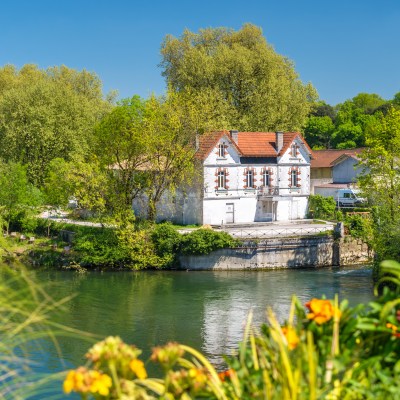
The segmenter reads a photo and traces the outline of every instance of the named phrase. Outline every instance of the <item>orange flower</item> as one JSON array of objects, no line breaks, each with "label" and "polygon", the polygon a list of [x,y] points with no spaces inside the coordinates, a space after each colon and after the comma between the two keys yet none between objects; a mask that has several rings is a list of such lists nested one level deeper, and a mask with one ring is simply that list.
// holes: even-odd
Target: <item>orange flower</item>
[{"label": "orange flower", "polygon": [[224,382],[227,378],[231,378],[234,372],[232,369],[227,369],[229,370],[222,371],[218,373],[218,375],[221,381]]},{"label": "orange flower", "polygon": [[289,350],[292,350],[297,347],[298,344],[300,340],[299,339],[296,332],[292,327],[288,326],[286,327],[282,327],[282,332],[286,339]]},{"label": "orange flower", "polygon": [[309,309],[310,313],[307,316],[308,319],[312,319],[318,324],[323,324],[331,319],[335,316],[340,318],[341,314],[340,310],[332,305],[332,303],[328,300],[314,299],[313,299],[304,305]]},{"label": "orange flower", "polygon": [[388,324],[387,322],[386,327],[392,330],[392,335],[398,338],[400,338],[400,333],[396,332],[398,331],[398,327],[396,325],[389,323]]}]

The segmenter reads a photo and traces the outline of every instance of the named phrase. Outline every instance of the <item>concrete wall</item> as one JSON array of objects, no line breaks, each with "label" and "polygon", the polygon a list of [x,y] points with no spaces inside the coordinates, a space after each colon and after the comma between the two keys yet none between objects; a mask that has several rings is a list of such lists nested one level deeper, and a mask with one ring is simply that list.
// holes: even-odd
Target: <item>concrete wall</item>
[{"label": "concrete wall", "polygon": [[356,240],[348,237],[336,242],[332,237],[319,237],[315,238],[285,238],[262,241],[246,248],[234,249],[222,249],[205,256],[180,256],[181,269],[200,270],[232,270],[255,269],[292,268],[310,267],[337,266],[349,265],[358,263],[367,262],[370,256],[367,246]]}]

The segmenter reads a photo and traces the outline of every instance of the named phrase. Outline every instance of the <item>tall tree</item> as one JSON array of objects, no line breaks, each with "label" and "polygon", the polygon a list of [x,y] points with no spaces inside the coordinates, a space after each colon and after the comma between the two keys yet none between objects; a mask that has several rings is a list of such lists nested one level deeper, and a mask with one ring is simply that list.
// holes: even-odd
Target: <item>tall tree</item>
[{"label": "tall tree", "polygon": [[360,179],[360,184],[366,194],[368,193],[369,200],[376,207],[375,216],[375,220],[376,224],[375,228],[375,243],[380,256],[400,258],[399,246],[400,238],[399,224],[400,218],[400,111],[392,107],[386,115],[380,114],[375,122],[368,126],[366,133],[366,143],[368,147],[361,156],[365,170],[365,174]]},{"label": "tall tree", "polygon": [[304,85],[300,80],[291,61],[275,52],[271,45],[267,43],[260,28],[247,23],[238,32],[226,28],[204,29],[195,34],[186,29],[180,39],[169,35],[165,38],[161,48],[163,73],[170,88],[175,91],[184,91],[189,89],[198,93],[208,88],[212,90],[218,104],[226,104],[232,111],[228,117],[230,126],[243,130],[274,130],[278,129],[289,130],[299,129],[303,124],[310,110],[312,102],[317,96],[311,84]]},{"label": "tall tree", "polygon": [[174,193],[178,187],[184,184],[190,184],[194,176],[194,158],[195,148],[194,144],[195,132],[187,105],[180,95],[171,93],[165,98],[150,98],[148,105],[148,112],[150,116],[146,122],[146,128],[149,140],[147,150],[149,158],[147,171],[148,183],[144,191],[148,199],[148,220],[154,220],[156,216],[156,208],[163,195],[169,193]]},{"label": "tall tree", "polygon": [[118,209],[122,209],[131,208],[133,199],[142,191],[144,186],[147,185],[147,180],[142,174],[138,174],[139,171],[144,171],[149,160],[149,155],[147,149],[149,139],[146,130],[144,129],[146,116],[146,101],[137,96],[134,96],[130,99],[124,99],[100,122],[95,131],[96,137],[96,143],[95,150],[99,157],[103,166],[107,172],[109,185],[109,199],[108,203],[111,208]]},{"label": "tall tree", "polygon": [[111,104],[103,98],[101,91],[101,83],[97,76],[86,71],[77,71],[64,67],[56,67],[45,70],[41,70],[32,65],[27,65],[18,71],[10,65],[0,69],[0,157],[27,165],[29,181],[38,186],[42,186],[51,159],[60,157],[69,160],[78,155],[82,157],[86,156],[91,152],[92,131],[95,124],[106,113],[110,110]]}]

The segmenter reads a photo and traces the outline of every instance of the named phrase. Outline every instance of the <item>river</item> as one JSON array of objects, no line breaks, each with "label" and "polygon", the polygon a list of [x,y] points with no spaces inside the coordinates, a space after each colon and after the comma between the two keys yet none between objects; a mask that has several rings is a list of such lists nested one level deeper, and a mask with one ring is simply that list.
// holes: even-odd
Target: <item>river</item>
[{"label": "river", "polygon": [[[253,323],[258,326],[265,321],[265,309],[271,306],[282,322],[288,315],[292,295],[296,294],[303,304],[313,297],[333,298],[336,292],[340,299],[347,298],[352,305],[369,302],[373,296],[371,270],[365,267],[358,267],[256,271],[211,271],[197,272],[175,271],[113,272],[90,272],[86,274],[79,274],[67,271],[41,271],[37,273],[39,280],[46,283],[47,291],[57,299],[74,296],[67,304],[64,311],[56,314],[55,319],[71,327],[96,334],[101,338],[110,335],[119,335],[127,342],[144,350],[144,359],[149,357],[152,347],[172,341],[182,342],[203,351],[217,367],[223,364],[222,354],[232,354],[241,338],[249,310],[253,310]],[[62,337],[58,339],[61,351],[61,358],[51,342],[44,342],[40,351],[32,351],[32,357],[41,363],[40,371],[45,372],[74,367],[84,363],[84,354],[91,345],[82,338]]]}]

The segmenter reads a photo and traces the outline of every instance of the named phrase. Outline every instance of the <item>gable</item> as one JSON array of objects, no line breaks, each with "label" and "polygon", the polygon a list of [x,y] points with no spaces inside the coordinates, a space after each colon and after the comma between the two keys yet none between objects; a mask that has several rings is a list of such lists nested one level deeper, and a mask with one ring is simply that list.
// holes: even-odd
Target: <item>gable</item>
[{"label": "gable", "polygon": [[295,139],[303,151],[306,158],[313,157],[312,151],[299,132],[288,132],[282,133],[282,147],[278,153],[277,146],[277,133],[273,132],[255,132],[219,131],[202,135],[199,140],[199,147],[196,153],[196,159],[206,160],[215,149],[220,140],[223,138],[229,142],[229,145],[233,147],[238,155],[246,158],[253,157],[262,157],[267,158],[283,156],[287,151]]}]

